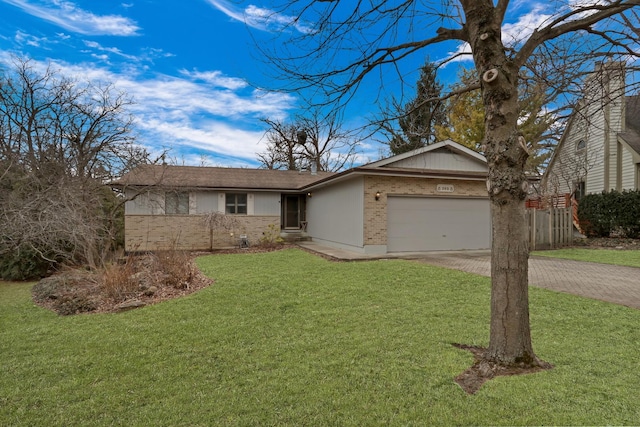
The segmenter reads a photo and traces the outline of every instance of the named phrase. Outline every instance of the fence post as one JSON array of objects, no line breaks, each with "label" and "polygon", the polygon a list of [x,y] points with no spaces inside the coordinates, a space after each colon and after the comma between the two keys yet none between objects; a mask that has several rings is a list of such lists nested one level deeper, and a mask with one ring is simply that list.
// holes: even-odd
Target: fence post
[{"label": "fence post", "polygon": [[548,231],[549,235],[549,241],[550,249],[554,249],[554,245],[553,218],[553,209],[549,207],[548,227],[549,227]]},{"label": "fence post", "polygon": [[532,244],[533,250],[536,250],[536,246],[537,242],[536,241],[537,229],[536,224],[537,212],[534,208],[534,210],[529,210],[529,223],[531,227],[530,228],[530,237],[532,241]]}]

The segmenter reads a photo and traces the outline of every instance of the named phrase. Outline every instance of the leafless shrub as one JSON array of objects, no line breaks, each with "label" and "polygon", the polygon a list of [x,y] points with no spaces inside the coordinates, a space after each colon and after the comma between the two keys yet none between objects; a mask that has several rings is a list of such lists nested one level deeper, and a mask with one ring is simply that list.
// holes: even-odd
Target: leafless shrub
[{"label": "leafless shrub", "polygon": [[95,290],[97,286],[97,281],[92,273],[84,271],[69,271],[43,279],[33,287],[32,292],[34,301],[46,305],[60,315],[70,315],[94,311],[98,306],[98,301]]},{"label": "leafless shrub", "polygon": [[139,281],[137,280],[135,263],[133,257],[127,257],[123,264],[114,263],[106,265],[102,272],[100,281],[101,289],[105,296],[116,302],[121,302],[134,295],[139,289]]},{"label": "leafless shrub", "polygon": [[189,287],[197,272],[195,267],[188,252],[173,249],[156,253],[156,259],[158,271],[162,273],[162,282],[166,285],[179,289],[184,289]]},{"label": "leafless shrub", "polygon": [[284,243],[284,239],[281,237],[279,228],[274,224],[270,224],[267,229],[262,234],[262,236],[259,241],[259,246],[267,248],[272,248],[280,246]]}]

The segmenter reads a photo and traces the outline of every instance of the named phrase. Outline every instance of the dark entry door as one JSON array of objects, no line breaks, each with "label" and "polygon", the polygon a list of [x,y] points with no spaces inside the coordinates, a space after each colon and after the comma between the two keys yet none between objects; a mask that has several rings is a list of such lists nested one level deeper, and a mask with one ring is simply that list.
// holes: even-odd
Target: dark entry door
[{"label": "dark entry door", "polygon": [[300,197],[297,195],[285,195],[284,218],[284,228],[300,228]]}]

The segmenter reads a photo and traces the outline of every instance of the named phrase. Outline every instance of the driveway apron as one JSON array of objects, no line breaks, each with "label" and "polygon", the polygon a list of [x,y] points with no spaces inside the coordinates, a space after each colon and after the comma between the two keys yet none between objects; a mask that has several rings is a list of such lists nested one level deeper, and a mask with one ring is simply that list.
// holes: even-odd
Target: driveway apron
[{"label": "driveway apron", "polygon": [[[640,268],[610,265],[536,256],[532,256],[529,260],[529,281],[530,285],[614,303],[640,309]],[[458,252],[456,253],[432,253],[418,259],[422,262],[490,277],[490,255],[484,254]]]}]

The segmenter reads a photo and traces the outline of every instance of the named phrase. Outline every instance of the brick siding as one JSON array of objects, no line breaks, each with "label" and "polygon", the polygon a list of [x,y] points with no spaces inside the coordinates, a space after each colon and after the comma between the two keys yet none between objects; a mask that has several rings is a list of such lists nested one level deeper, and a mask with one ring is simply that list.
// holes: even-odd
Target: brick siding
[{"label": "brick siding", "polygon": [[280,227],[280,216],[237,216],[238,228],[231,230],[211,230],[205,223],[203,215],[126,215],[125,220],[125,250],[130,251],[152,251],[173,248],[183,250],[209,250],[237,246],[240,234],[246,234],[251,245],[257,245],[269,228],[272,223],[278,231]]}]

